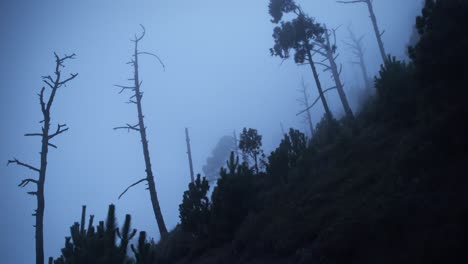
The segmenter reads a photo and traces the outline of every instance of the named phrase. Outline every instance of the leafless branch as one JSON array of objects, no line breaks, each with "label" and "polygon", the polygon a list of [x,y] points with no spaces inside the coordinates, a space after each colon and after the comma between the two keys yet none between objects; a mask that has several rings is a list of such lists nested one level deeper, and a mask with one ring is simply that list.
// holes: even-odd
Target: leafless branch
[{"label": "leafless branch", "polygon": [[8,166],[10,164],[16,164],[20,166],[22,166],[37,172],[39,172],[41,171],[37,168],[28,164],[24,163],[20,161],[15,158],[12,160],[8,160],[7,165]]},{"label": "leafless branch", "polygon": [[43,133],[26,133],[28,134],[24,134],[24,136],[43,136]]},{"label": "leafless branch", "polygon": [[74,79],[74,78],[78,76],[78,73],[74,73],[76,74],[70,74],[70,77],[66,79],[63,81],[57,83],[58,87],[59,87]]},{"label": "leafless branch", "polygon": [[165,71],[165,66],[161,59],[155,54],[154,53],[146,52],[139,52],[137,53],[138,55],[142,54],[146,55],[150,55],[154,57],[159,61],[162,66],[164,71]]},{"label": "leafless branch", "polygon": [[26,186],[30,183],[33,183],[38,184],[39,182],[37,180],[28,178],[29,179],[25,179],[21,181],[22,182],[18,184],[18,187],[22,187],[22,188]]},{"label": "leafless branch", "polygon": [[117,85],[113,85],[122,89],[120,90],[119,94],[120,94],[125,90],[127,89],[132,90],[136,89],[135,88],[134,86],[127,86]]},{"label": "leafless branch", "polygon": [[133,126],[129,124],[126,124],[126,126],[117,127],[113,128],[114,130],[123,129],[127,129],[129,133],[130,130],[140,131],[139,126],[139,124],[137,124]]},{"label": "leafless branch", "polygon": [[145,27],[141,24],[140,25],[143,31],[140,37],[137,37],[135,33],[135,39],[130,41],[136,42],[140,41],[145,35],[146,31]]},{"label": "leafless branch", "polygon": [[143,178],[127,187],[119,196],[118,199],[119,199],[131,188],[137,185],[142,182],[147,181],[147,178]]},{"label": "leafless branch", "polygon": [[70,129],[68,128],[63,128],[66,127],[66,124],[61,125],[59,124],[58,124],[56,132],[50,135],[49,134],[49,139],[51,139],[60,134],[68,130]]},{"label": "leafless branch", "polygon": [[353,1],[337,1],[337,3],[349,4],[358,3],[367,3],[368,0],[355,0]]},{"label": "leafless branch", "polygon": [[[298,116],[312,108],[320,99],[320,95],[319,95],[310,106],[296,114],[296,116]],[[336,89],[336,87],[332,87],[330,88],[329,88],[323,91],[323,95],[324,94],[329,91],[335,89]]]}]

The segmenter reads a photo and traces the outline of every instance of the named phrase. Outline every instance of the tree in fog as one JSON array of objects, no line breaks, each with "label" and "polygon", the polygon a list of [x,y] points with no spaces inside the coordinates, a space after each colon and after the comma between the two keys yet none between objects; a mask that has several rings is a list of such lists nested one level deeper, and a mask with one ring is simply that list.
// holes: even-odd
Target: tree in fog
[{"label": "tree in fog", "polygon": [[352,63],[356,65],[358,65],[361,70],[362,75],[365,86],[368,91],[370,91],[371,85],[370,79],[369,78],[367,69],[364,58],[364,48],[362,42],[364,36],[356,37],[350,26],[348,28],[350,42],[344,42],[351,50],[353,54],[357,59],[357,61],[353,61]]},{"label": "tree in fog", "polygon": [[382,39],[382,35],[386,32],[384,31],[380,31],[378,26],[377,21],[373,7],[373,3],[372,0],[346,0],[344,1],[336,1],[339,3],[347,4],[362,3],[366,4],[368,8],[369,13],[378,45],[379,49],[383,62],[385,62],[388,58],[385,51],[384,46]]},{"label": "tree in fog", "polygon": [[[301,88],[302,89],[298,90],[301,94],[302,98],[298,99],[298,100],[300,104],[303,109],[308,109],[305,111],[306,115],[304,117],[304,122],[306,122],[310,130],[310,138],[314,137],[313,136],[314,130],[313,126],[312,117],[310,110],[310,107],[309,96],[307,92],[307,86],[305,83],[303,77],[301,80]],[[283,131],[283,135],[285,134]]]},{"label": "tree in fog", "polygon": [[25,187],[29,184],[35,184],[36,190],[27,192],[31,195],[36,196],[37,200],[37,208],[32,216],[35,216],[35,236],[36,258],[36,264],[43,264],[44,260],[43,223],[45,207],[45,196],[44,192],[48,159],[49,147],[57,148],[56,144],[50,143],[52,139],[68,130],[67,124],[57,124],[56,130],[51,130],[51,112],[54,100],[59,89],[66,86],[68,82],[74,79],[79,74],[71,74],[67,77],[62,76],[62,69],[66,60],[75,59],[75,54],[67,55],[61,57],[55,53],[55,68],[54,75],[43,76],[42,79],[44,83],[48,88],[46,93],[46,86],[42,87],[39,94],[39,101],[43,119],[41,121],[42,125],[41,132],[24,134],[27,136],[36,136],[41,138],[40,166],[36,167],[23,162],[15,158],[8,161],[8,164],[15,164],[24,167],[37,173],[38,177],[24,179],[19,183],[18,187]]},{"label": "tree in fog", "polygon": [[[325,58],[320,62],[316,62],[316,63],[325,67],[325,71],[331,71],[331,76],[335,83],[334,87],[338,92],[339,97],[342,103],[345,113],[348,118],[353,119],[354,117],[353,113],[349,104],[346,94],[344,90],[344,85],[342,82],[340,77],[342,69],[341,64],[339,70],[336,61],[339,55],[337,52],[336,35],[336,29],[329,30],[324,24],[324,31],[325,29],[324,38],[320,41],[315,41],[314,43],[315,47],[312,51],[323,56]],[[328,64],[325,63],[327,60]]]},{"label": "tree in fog", "polygon": [[139,78],[139,55],[150,55],[158,59],[158,60],[164,68],[164,65],[157,55],[152,53],[139,51],[138,49],[138,45],[145,35],[145,28],[141,25],[143,31],[140,37],[135,35],[133,40],[134,44],[134,53],[131,60],[128,64],[133,65],[134,77],[129,79],[133,81],[133,86],[129,86],[115,85],[120,88],[121,88],[120,93],[124,91],[130,91],[132,95],[127,103],[136,105],[138,122],[134,125],[126,124],[125,126],[113,128],[116,129],[125,129],[139,132],[142,145],[145,164],[146,177],[141,179],[127,187],[124,192],[120,194],[119,198],[127,192],[132,187],[142,182],[146,182],[150,195],[151,202],[156,221],[158,225],[159,231],[162,237],[168,233],[160,207],[155,184],[151,163],[147,137],[146,131],[146,127],[144,123],[144,117],[142,107],[142,102],[143,92],[141,92],[141,87],[142,83]]},{"label": "tree in fog", "polygon": [[[324,93],[332,89],[323,90],[315,64],[313,57],[312,51],[314,47],[314,42],[323,42],[324,38],[325,29],[311,17],[307,16],[293,0],[270,0],[269,7],[269,13],[272,17],[272,22],[279,25],[275,27],[273,32],[274,46],[270,50],[272,56],[277,56],[284,60],[290,58],[290,49],[294,50],[294,59],[297,64],[304,64],[305,61],[311,68],[318,91],[320,97],[325,111],[325,116],[328,121],[332,120],[333,116],[329,107]],[[283,15],[293,13],[296,16],[290,21],[283,21]]]},{"label": "tree in fog", "polygon": [[236,145],[235,138],[227,135],[220,138],[216,145],[213,149],[210,156],[207,158],[206,163],[202,168],[203,172],[207,178],[209,182],[216,180],[219,176],[220,168],[225,165],[230,155],[231,151],[236,151],[237,147]]},{"label": "tree in fog", "polygon": [[[263,153],[262,148],[261,150],[262,144],[262,136],[258,134],[256,129],[249,128],[248,130],[244,128],[240,136],[239,144],[239,148],[245,156],[252,160],[254,169],[257,175],[259,172],[259,163]],[[248,160],[243,162],[249,163]]]}]

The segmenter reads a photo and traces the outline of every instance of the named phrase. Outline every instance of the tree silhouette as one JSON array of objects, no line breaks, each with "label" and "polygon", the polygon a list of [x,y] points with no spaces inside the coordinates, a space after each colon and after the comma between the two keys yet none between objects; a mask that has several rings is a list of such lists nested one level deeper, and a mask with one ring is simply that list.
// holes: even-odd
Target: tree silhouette
[{"label": "tree silhouette", "polygon": [[[273,18],[271,21],[276,24],[281,23],[274,28],[273,36],[275,44],[270,50],[272,56],[278,56],[284,60],[290,57],[290,50],[294,49],[294,59],[296,63],[301,65],[307,62],[311,68],[318,91],[320,97],[323,104],[327,120],[331,121],[333,117],[324,94],[324,93],[332,89],[323,90],[315,65],[312,52],[314,46],[314,42],[323,42],[324,35],[325,31],[323,27],[312,18],[303,13],[300,7],[292,0],[270,0],[269,9],[269,13]],[[282,21],[283,16],[288,13],[293,13],[297,16],[289,22]]]},{"label": "tree silhouette", "polygon": [[200,174],[198,174],[196,180],[189,184],[189,189],[184,192],[182,202],[179,206],[179,215],[181,223],[182,228],[185,232],[189,232],[196,238],[207,235],[208,230],[208,226],[210,214],[210,203],[208,198],[207,193],[209,189],[209,184],[205,177],[201,178]]},{"label": "tree silhouette", "polygon": [[[93,225],[94,216],[90,215],[89,221],[87,230],[85,228],[86,206],[83,206],[82,210],[81,225],[76,221],[70,229],[70,236],[65,238],[65,246],[62,250],[62,255],[52,263],[59,264],[124,264],[131,263],[127,255],[127,250],[129,242],[136,234],[136,229],[131,230],[131,216],[127,214],[125,220],[122,230],[118,230],[115,214],[115,206],[111,204],[109,207],[106,222],[102,221],[95,228]],[[116,245],[117,236],[119,239],[120,245]],[[53,260],[51,257],[49,263]]]},{"label": "tree silhouette", "polygon": [[360,3],[364,3],[367,5],[369,13],[371,20],[378,44],[378,45],[383,62],[385,62],[388,58],[385,51],[384,46],[382,39],[382,35],[386,32],[384,31],[380,31],[378,27],[377,20],[374,12],[372,0],[347,0],[345,1],[337,1],[338,3],[349,4]]},{"label": "tree silhouette", "polygon": [[426,0],[424,7],[421,14],[416,20],[416,27],[420,36],[420,40],[414,47],[410,47],[409,52],[411,58],[415,66],[417,79],[421,82],[419,86],[419,103],[427,112],[427,118],[432,119],[435,114],[447,112],[457,111],[456,107],[461,107],[457,110],[466,111],[466,102],[467,94],[466,84],[468,81],[467,68],[468,54],[466,48],[468,44],[468,34],[466,34],[466,27],[468,7],[468,1],[448,0]]},{"label": "tree silhouette", "polygon": [[37,190],[28,192],[28,194],[36,196],[37,200],[37,208],[33,215],[36,219],[35,227],[36,255],[36,264],[44,264],[43,223],[45,204],[45,195],[44,193],[49,147],[57,148],[57,146],[50,142],[54,138],[69,129],[65,124],[57,124],[57,128],[54,132],[50,130],[51,122],[51,111],[57,91],[64,86],[70,81],[74,79],[78,74],[72,74],[67,78],[63,78],[61,70],[64,66],[66,60],[75,58],[75,54],[69,55],[65,55],[61,58],[54,52],[55,60],[55,67],[54,76],[49,75],[41,77],[43,81],[50,89],[49,97],[46,100],[46,88],[42,87],[39,96],[40,105],[43,118],[41,121],[42,125],[41,133],[29,133],[24,136],[36,136],[41,137],[40,167],[39,168],[20,161],[16,158],[9,160],[7,164],[15,164],[26,168],[33,171],[38,174],[39,178],[28,178],[21,181],[18,187],[26,187],[29,183],[36,184]]},{"label": "tree silhouette", "polygon": [[151,244],[147,242],[146,236],[146,232],[145,231],[141,231],[139,235],[138,243],[136,249],[132,243],[131,248],[135,256],[136,262],[136,264],[154,264],[156,259],[155,251],[151,249]]},{"label": "tree silhouette", "polygon": [[249,157],[253,160],[254,164],[254,168],[257,175],[259,172],[259,158],[263,152],[261,148],[262,144],[262,136],[258,134],[256,129],[249,128],[248,130],[244,128],[240,136],[239,147],[245,156]]},{"label": "tree silhouette", "polygon": [[141,92],[141,85],[142,83],[139,79],[139,74],[138,63],[139,55],[151,55],[158,59],[164,69],[164,65],[157,55],[151,53],[138,51],[138,45],[145,35],[145,28],[141,25],[143,31],[142,35],[133,39],[134,45],[134,52],[133,57],[128,64],[133,65],[134,77],[130,79],[134,81],[133,86],[129,86],[115,85],[121,89],[120,93],[126,90],[130,90],[134,93],[129,99],[128,103],[136,105],[138,118],[138,123],[135,125],[126,124],[126,126],[118,127],[114,128],[114,130],[123,129],[138,131],[140,134],[145,164],[146,177],[139,180],[128,187],[120,194],[119,198],[123,196],[130,188],[142,182],[146,182],[149,190],[152,207],[161,236],[165,236],[167,234],[167,230],[159,203],[151,164],[146,129],[142,107],[142,102],[143,92]]},{"label": "tree silhouette", "polygon": [[[327,29],[326,25],[324,25],[324,38],[321,42],[317,41],[314,43],[316,47],[313,51],[323,56],[324,60],[321,62],[316,62],[316,63],[325,67],[325,71],[331,71],[333,80],[335,81],[335,87],[337,90],[344,109],[345,113],[348,118],[354,119],[354,116],[349,104],[346,94],[344,90],[344,85],[342,82],[340,77],[342,69],[341,64],[339,70],[335,59],[340,55],[336,53],[337,49],[336,38],[336,29],[330,30]],[[324,61],[328,61],[328,64],[325,64]],[[333,37],[333,42],[332,44],[331,37]]]}]

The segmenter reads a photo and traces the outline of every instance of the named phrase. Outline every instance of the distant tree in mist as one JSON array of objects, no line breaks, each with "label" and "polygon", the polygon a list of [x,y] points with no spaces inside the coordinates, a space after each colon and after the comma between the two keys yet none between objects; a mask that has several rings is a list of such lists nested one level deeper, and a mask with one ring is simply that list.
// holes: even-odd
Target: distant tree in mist
[{"label": "distant tree in mist", "polygon": [[51,112],[55,97],[59,89],[66,86],[68,82],[74,79],[79,74],[71,74],[67,77],[62,76],[62,69],[65,61],[76,58],[74,54],[61,57],[55,53],[55,68],[54,75],[42,76],[43,83],[49,88],[48,99],[46,93],[46,87],[42,87],[39,96],[39,101],[43,119],[41,121],[42,125],[41,132],[37,133],[29,133],[24,136],[36,136],[41,138],[40,166],[36,167],[23,162],[15,158],[8,161],[8,164],[15,164],[24,167],[37,173],[38,178],[28,178],[21,181],[18,187],[25,187],[30,183],[36,185],[36,190],[27,193],[37,197],[37,208],[34,213],[35,221],[36,264],[44,264],[44,248],[43,235],[44,223],[43,223],[45,207],[45,196],[44,192],[45,186],[46,173],[48,162],[48,157],[49,147],[58,148],[50,141],[57,136],[68,130],[66,124],[57,124],[56,130],[51,130]]},{"label": "distant tree in mist", "polygon": [[[249,128],[248,130],[244,128],[240,136],[239,144],[239,148],[245,156],[252,160],[253,164],[253,168],[257,175],[259,172],[259,164],[263,155],[262,144],[262,136],[258,133],[256,129]],[[248,160],[243,162],[249,163]]]},{"label": "distant tree in mist", "polygon": [[[272,17],[272,22],[279,25],[275,27],[273,32],[274,46],[270,50],[272,56],[277,56],[284,60],[290,58],[290,50],[294,50],[294,59],[296,63],[302,65],[305,61],[311,68],[318,91],[319,96],[322,102],[327,120],[332,122],[333,116],[329,107],[324,93],[332,89],[323,90],[315,64],[313,57],[312,51],[314,47],[314,42],[324,42],[324,37],[325,29],[311,17],[307,16],[293,0],[270,0],[269,7],[269,13]],[[283,21],[284,14],[292,14],[296,16],[290,21]]]},{"label": "distant tree in mist", "polygon": [[144,121],[144,117],[142,107],[142,101],[143,93],[141,90],[142,83],[139,77],[139,55],[150,55],[158,59],[158,60],[164,68],[164,65],[157,55],[152,53],[139,51],[138,49],[138,45],[145,35],[145,28],[141,25],[143,32],[141,36],[137,36],[132,40],[134,43],[134,53],[131,60],[128,64],[133,65],[134,77],[129,79],[133,81],[133,85],[129,86],[115,85],[121,89],[120,93],[129,90],[134,94],[129,99],[128,103],[136,105],[138,121],[135,125],[126,124],[125,126],[113,128],[116,130],[121,129],[130,130],[139,132],[142,145],[145,164],[146,177],[145,177],[130,185],[119,197],[119,198],[123,195],[132,187],[142,182],[146,182],[149,190],[151,202],[156,221],[158,225],[159,231],[162,237],[168,233],[161,210],[157,194],[151,163],[145,124]]},{"label": "distant tree in mist", "polygon": [[364,58],[364,51],[365,53],[364,47],[362,43],[364,36],[357,37],[352,30],[351,27],[348,27],[349,39],[350,39],[349,43],[348,41],[343,42],[351,49],[352,54],[357,58],[357,61],[355,61],[351,62],[355,65],[358,65],[361,71],[363,80],[367,91],[370,91],[371,87],[371,83],[369,78],[368,75],[367,67]]},{"label": "distant tree in mist", "polygon": [[378,45],[379,49],[383,62],[384,62],[388,59],[387,54],[385,51],[384,45],[382,39],[382,35],[386,32],[384,31],[380,31],[378,26],[377,21],[373,7],[373,1],[371,0],[346,0],[344,1],[336,1],[339,3],[348,4],[363,3],[367,5],[369,13]]},{"label": "distant tree in mist", "polygon": [[[312,116],[310,110],[311,106],[310,108],[309,96],[307,92],[307,86],[305,83],[303,77],[301,80],[301,88],[299,91],[301,94],[302,98],[298,99],[298,100],[300,104],[303,109],[308,109],[303,113],[307,114],[304,117],[304,121],[308,126],[310,130],[310,136],[312,139],[314,132],[314,128],[312,120]],[[283,135],[285,134],[283,131]]]},{"label": "distant tree in mist", "polygon": [[216,145],[213,149],[210,156],[207,158],[206,163],[202,168],[204,174],[209,181],[214,181],[219,177],[220,167],[224,166],[229,157],[230,153],[236,149],[236,144],[235,139],[231,136],[226,135],[220,138]]}]

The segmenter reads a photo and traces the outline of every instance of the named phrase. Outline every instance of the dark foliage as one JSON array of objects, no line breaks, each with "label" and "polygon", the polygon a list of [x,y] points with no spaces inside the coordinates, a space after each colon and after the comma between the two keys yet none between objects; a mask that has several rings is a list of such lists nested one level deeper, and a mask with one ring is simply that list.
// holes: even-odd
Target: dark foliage
[{"label": "dark foliage", "polygon": [[135,256],[136,262],[136,264],[151,264],[155,263],[155,259],[156,259],[154,250],[152,250],[151,245],[148,241],[147,243],[146,235],[146,231],[141,231],[139,235],[138,244],[136,249],[133,244],[132,246],[131,244],[131,248]]},{"label": "dark foliage", "polygon": [[214,190],[212,196],[212,210],[210,235],[214,241],[227,241],[231,239],[235,231],[247,215],[252,205],[254,192],[253,180],[254,178],[251,170],[244,164],[239,164],[239,158],[234,156],[232,152],[230,158],[227,164],[227,170],[222,168],[220,172],[220,177]]},{"label": "dark foliage", "polygon": [[269,13],[272,17],[272,21],[273,23],[277,23],[282,19],[283,15],[283,13],[287,13],[292,12],[298,9],[298,7],[295,3],[294,0],[271,0],[269,4]]},{"label": "dark foliage", "polygon": [[200,174],[198,174],[195,182],[189,184],[189,189],[184,192],[182,204],[179,205],[180,221],[182,230],[191,234],[196,238],[207,236],[210,214],[210,203],[207,194],[209,187],[208,182],[204,176],[202,180],[200,178]]},{"label": "dark foliage", "polygon": [[[136,230],[130,230],[131,220],[130,215],[126,215],[125,221],[121,231],[118,229],[115,216],[115,206],[110,204],[106,221],[100,221],[98,226],[94,227],[93,222],[94,216],[91,214],[87,230],[84,227],[85,211],[83,211],[81,227],[77,221],[70,229],[71,236],[65,238],[65,246],[62,250],[62,255],[53,263],[57,264],[117,264],[119,263],[126,264],[131,262],[127,255],[127,247],[130,240],[134,237]],[[118,235],[120,244],[116,245]]]},{"label": "dark foliage", "polygon": [[399,61],[394,57],[389,56],[388,58],[381,67],[379,74],[375,79],[375,86],[377,93],[377,107],[376,111],[380,116],[380,121],[401,123],[411,121],[413,120],[417,110],[416,103],[417,98],[416,89],[416,83],[414,77],[414,70],[411,64],[406,63],[403,61]]},{"label": "dark foliage", "polygon": [[314,19],[309,17],[304,14],[300,13],[296,18],[291,21],[283,22],[278,26],[274,28],[273,36],[275,44],[270,50],[271,55],[277,56],[283,59],[288,59],[290,56],[290,50],[294,49],[294,61],[299,64],[303,64],[306,59],[308,53],[313,47],[312,41],[323,42],[324,40],[323,35],[325,32],[324,28],[319,23],[315,23]]},{"label": "dark foliage", "polygon": [[285,134],[283,139],[280,144],[278,148],[272,152],[268,158],[267,175],[272,178],[275,182],[288,183],[288,174],[290,170],[296,166],[298,160],[303,154],[306,149],[307,145],[306,138],[304,134],[297,130],[290,128],[289,134]]},{"label": "dark foliage", "polygon": [[420,40],[414,47],[410,47],[409,52],[415,66],[417,77],[420,82],[418,94],[421,98],[421,103],[426,110],[430,110],[427,114],[428,119],[433,113],[452,111],[465,111],[466,107],[460,107],[467,102],[468,92],[466,86],[468,79],[468,66],[466,62],[468,59],[468,53],[465,51],[468,46],[468,33],[466,25],[468,20],[467,15],[468,5],[468,1],[460,0],[426,0],[422,13],[416,20],[416,26],[420,36]]},{"label": "dark foliage", "polygon": [[[259,172],[259,163],[263,153],[262,148],[261,150],[262,144],[262,136],[258,133],[256,129],[249,128],[248,130],[244,128],[240,136],[239,144],[239,148],[242,152],[244,157],[250,158],[253,162],[253,168],[257,175]],[[244,162],[248,163],[248,160],[244,160]]]}]

